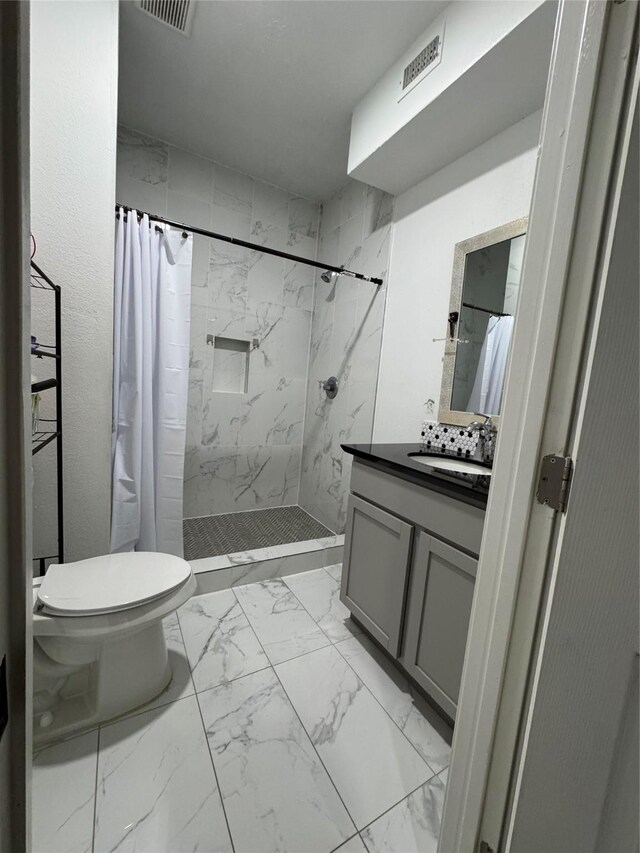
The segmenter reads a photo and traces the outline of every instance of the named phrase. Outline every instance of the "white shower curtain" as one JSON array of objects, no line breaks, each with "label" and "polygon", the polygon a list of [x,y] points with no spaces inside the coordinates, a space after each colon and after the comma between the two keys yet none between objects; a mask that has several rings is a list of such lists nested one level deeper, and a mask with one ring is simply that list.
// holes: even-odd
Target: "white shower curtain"
[{"label": "white shower curtain", "polygon": [[117,223],[115,259],[111,546],[111,552],[142,550],[183,555],[182,517],[184,458],[186,429],[190,330],[190,297],[192,236],[182,237],[182,231],[159,226],[145,214],[139,222],[135,211],[129,211],[126,222],[122,208]]},{"label": "white shower curtain", "polygon": [[468,411],[483,413],[489,415],[496,415],[500,413],[508,355],[514,320],[513,316],[504,316],[500,317],[492,316],[489,321],[485,338],[481,351],[475,380],[467,408]]}]

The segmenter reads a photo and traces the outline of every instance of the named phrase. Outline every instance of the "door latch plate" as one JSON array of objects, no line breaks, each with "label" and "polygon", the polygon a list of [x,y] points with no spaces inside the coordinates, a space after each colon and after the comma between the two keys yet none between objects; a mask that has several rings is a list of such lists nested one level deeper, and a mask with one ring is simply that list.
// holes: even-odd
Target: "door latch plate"
[{"label": "door latch plate", "polygon": [[566,457],[553,454],[549,454],[542,459],[536,496],[539,503],[547,505],[553,509],[562,512],[566,511],[573,466],[571,457]]}]

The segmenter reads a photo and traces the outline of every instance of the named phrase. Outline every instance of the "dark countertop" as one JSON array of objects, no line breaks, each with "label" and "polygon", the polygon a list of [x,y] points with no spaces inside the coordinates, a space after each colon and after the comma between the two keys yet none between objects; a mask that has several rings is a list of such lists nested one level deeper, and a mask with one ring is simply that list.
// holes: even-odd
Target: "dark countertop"
[{"label": "dark countertop", "polygon": [[418,484],[447,496],[481,508],[486,508],[490,480],[489,476],[436,471],[413,459],[409,454],[414,453],[424,456],[438,457],[451,459],[460,458],[451,454],[439,453],[432,450],[425,452],[421,444],[366,444],[342,445],[342,449],[359,460],[401,478]]}]

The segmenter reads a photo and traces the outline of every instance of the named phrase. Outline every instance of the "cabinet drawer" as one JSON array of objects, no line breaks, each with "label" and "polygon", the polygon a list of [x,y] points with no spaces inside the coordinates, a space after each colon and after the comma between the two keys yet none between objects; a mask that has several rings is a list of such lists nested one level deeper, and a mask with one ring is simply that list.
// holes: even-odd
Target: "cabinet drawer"
[{"label": "cabinet drawer", "polygon": [[442,539],[446,540],[475,555],[479,555],[485,515],[485,510],[432,491],[428,487],[415,484],[378,470],[355,460],[352,468],[351,479],[351,492],[407,520]]},{"label": "cabinet drawer", "polygon": [[341,600],[372,635],[395,657],[399,651],[403,610],[412,542],[413,529],[411,525],[358,497],[350,494],[347,514],[341,594]]},{"label": "cabinet drawer", "polygon": [[402,665],[435,700],[451,718],[455,718],[462,674],[477,568],[477,560],[423,532],[417,532],[411,564],[411,574]]}]

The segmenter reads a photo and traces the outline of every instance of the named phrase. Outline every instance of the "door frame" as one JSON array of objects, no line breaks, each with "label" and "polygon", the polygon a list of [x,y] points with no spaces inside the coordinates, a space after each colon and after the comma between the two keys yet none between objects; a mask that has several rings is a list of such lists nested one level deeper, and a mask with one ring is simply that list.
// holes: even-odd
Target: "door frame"
[{"label": "door frame", "polygon": [[8,691],[8,721],[0,743],[0,849],[19,852],[31,848],[32,688],[31,489],[30,385],[29,192],[29,4],[18,0],[0,2],[0,340],[0,471],[0,657],[6,654]]},{"label": "door frame", "polygon": [[496,852],[504,846],[503,831],[519,727],[528,702],[527,688],[546,576],[561,524],[560,514],[536,502],[535,495],[540,458],[549,453],[565,454],[571,447],[593,311],[610,188],[619,146],[619,109],[623,106],[630,68],[635,61],[632,50],[633,24],[638,12],[636,0],[608,4],[602,0],[560,0],[554,40],[513,345],[507,377],[503,414],[480,557],[439,846],[439,851],[475,851],[481,840]]}]

